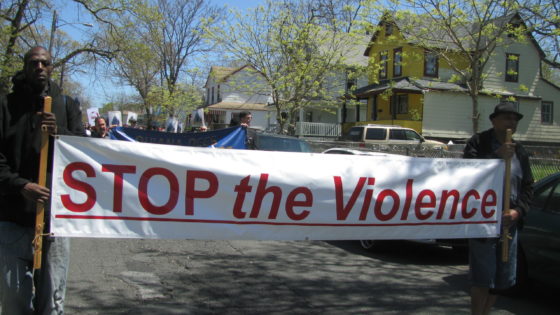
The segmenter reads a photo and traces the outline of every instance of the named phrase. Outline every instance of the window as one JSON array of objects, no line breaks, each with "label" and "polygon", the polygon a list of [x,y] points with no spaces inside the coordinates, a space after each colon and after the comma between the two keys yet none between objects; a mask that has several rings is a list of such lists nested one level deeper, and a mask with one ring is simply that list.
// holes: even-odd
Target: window
[{"label": "window", "polygon": [[211,104],[212,104],[216,103],[214,101],[214,87],[212,87],[211,98]]},{"label": "window", "polygon": [[219,84],[217,87],[217,102],[221,102],[220,86]]},{"label": "window", "polygon": [[532,202],[533,207],[537,210],[553,212],[560,213],[559,204],[560,206],[560,186],[558,183],[558,178],[548,183],[537,191],[536,190]]},{"label": "window", "polygon": [[313,120],[313,113],[311,112],[306,112],[305,115],[305,122],[312,122]]},{"label": "window", "polygon": [[402,75],[402,48],[398,48],[393,50],[393,77],[397,77]]},{"label": "window", "polygon": [[393,34],[393,24],[391,23],[385,23],[385,36],[389,36]]},{"label": "window", "polygon": [[546,124],[552,124],[553,122],[553,102],[547,101],[543,101],[541,104],[541,123]]},{"label": "window", "polygon": [[396,113],[399,114],[407,114],[408,112],[408,94],[399,94],[395,96],[396,105]]},{"label": "window", "polygon": [[517,54],[506,54],[506,70],[505,81],[508,82],[518,82],[519,60],[519,55]]},{"label": "window", "polygon": [[422,138],[419,134],[412,130],[405,130],[406,139],[409,140],[419,141],[420,142]]},{"label": "window", "polygon": [[438,58],[436,53],[431,51],[425,51],[424,64],[424,76],[431,77],[437,77],[438,75]]},{"label": "window", "polygon": [[346,76],[346,92],[348,93],[350,92],[356,87],[357,83],[357,79],[355,73],[352,71],[347,71]]},{"label": "window", "polygon": [[379,78],[381,79],[385,79],[387,78],[387,74],[388,52],[386,51],[382,51],[384,52],[380,52],[380,65]]},{"label": "window", "polygon": [[208,88],[207,91],[207,95],[206,99],[207,105],[208,105],[212,104],[210,102],[210,88]]},{"label": "window", "polygon": [[354,127],[353,129],[352,127],[346,137],[346,140],[351,141],[362,141],[362,137],[364,129],[363,127]]},{"label": "window", "polygon": [[405,130],[401,129],[391,129],[389,134],[389,138],[392,140],[406,140],[406,135]]},{"label": "window", "polygon": [[366,135],[366,140],[385,140],[386,138],[387,130],[384,128],[367,128]]}]

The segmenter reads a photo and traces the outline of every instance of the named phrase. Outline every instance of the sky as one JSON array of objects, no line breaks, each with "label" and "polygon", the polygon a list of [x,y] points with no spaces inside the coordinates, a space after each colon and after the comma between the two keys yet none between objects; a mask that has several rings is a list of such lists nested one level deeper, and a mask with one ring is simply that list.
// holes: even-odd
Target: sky
[{"label": "sky", "polygon": [[[83,97],[87,97],[91,102],[93,107],[102,107],[105,103],[110,102],[112,97],[123,94],[132,95],[136,95],[135,91],[129,86],[124,85],[107,76],[100,72],[94,75],[92,70],[72,75],[72,79],[80,83],[83,88]],[[77,4],[64,0],[57,0],[58,4],[56,8],[58,19],[57,27],[67,33],[73,38],[77,40],[84,37],[91,28],[83,25],[92,22],[87,14],[80,10]],[[266,2],[263,0],[209,0],[214,4],[220,6],[225,6],[243,11],[244,9],[255,7]],[[50,29],[50,21],[46,27]]]}]

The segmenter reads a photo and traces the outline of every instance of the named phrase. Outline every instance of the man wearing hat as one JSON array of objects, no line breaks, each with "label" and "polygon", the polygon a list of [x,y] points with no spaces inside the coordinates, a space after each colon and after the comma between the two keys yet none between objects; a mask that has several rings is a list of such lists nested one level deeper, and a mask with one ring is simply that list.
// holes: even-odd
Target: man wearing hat
[{"label": "man wearing hat", "polygon": [[509,258],[507,262],[502,262],[501,254],[502,252],[500,238],[474,239],[469,239],[469,256],[471,288],[471,308],[472,314],[488,314],[496,300],[495,290],[507,289],[513,286],[516,281],[517,231],[522,225],[523,218],[529,209],[529,202],[532,197],[532,187],[533,179],[529,163],[529,157],[520,142],[512,140],[512,143],[506,143],[506,130],[511,129],[514,134],[518,123],[524,116],[517,111],[516,103],[505,101],[499,103],[489,117],[492,123],[492,128],[477,134],[470,138],[464,150],[464,158],[493,159],[504,159],[511,158],[511,186],[510,209],[504,212],[502,219],[502,227],[509,227],[509,233],[512,237],[509,241]]}]

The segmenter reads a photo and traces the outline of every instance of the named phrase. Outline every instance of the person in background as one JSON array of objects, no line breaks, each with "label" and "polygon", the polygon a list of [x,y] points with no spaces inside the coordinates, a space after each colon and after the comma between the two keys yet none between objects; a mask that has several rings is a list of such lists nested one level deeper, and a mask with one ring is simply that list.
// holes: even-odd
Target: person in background
[{"label": "person in background", "polygon": [[129,127],[132,128],[137,128],[137,120],[134,119],[134,118],[130,118],[132,119],[129,119]]},{"label": "person in background", "polygon": [[230,121],[229,127],[239,126],[248,127],[249,127],[252,120],[252,116],[251,112],[247,111],[243,111],[233,116]]},{"label": "person in background", "polygon": [[243,111],[239,113],[239,125],[243,126],[244,127],[249,127],[252,120],[252,116],[251,112],[247,111]]},{"label": "person in background", "polygon": [[507,262],[502,262],[502,245],[499,238],[469,239],[469,261],[471,286],[471,312],[476,315],[489,313],[497,298],[496,291],[512,287],[516,282],[517,232],[522,225],[523,218],[529,209],[529,203],[532,197],[532,187],[533,179],[529,163],[529,157],[520,142],[506,143],[506,130],[511,129],[515,133],[518,123],[524,116],[516,110],[516,104],[512,102],[501,102],[495,107],[494,111],[489,117],[492,123],[493,128],[474,135],[468,142],[464,150],[464,158],[493,159],[506,159],[511,158],[511,186],[510,209],[505,209],[502,219],[502,225],[509,228],[509,256]]},{"label": "person in background", "polygon": [[95,118],[95,124],[91,136],[97,138],[107,138],[108,136],[109,130],[107,127],[106,121],[103,117],[99,116]]},{"label": "person in background", "polygon": [[[43,242],[42,267],[37,274],[33,272],[33,245],[37,203],[42,203],[45,207],[45,219],[50,217],[49,201],[51,192],[49,188],[38,184],[42,132],[47,132],[51,135],[74,135],[85,136],[79,101],[62,94],[61,89],[50,79],[53,67],[50,53],[43,47],[38,46],[30,49],[24,56],[23,70],[17,73],[13,78],[13,93],[0,96],[0,301],[3,314],[63,314],[69,258],[69,239],[58,237],[45,237]],[[50,113],[43,111],[44,96],[52,97],[52,109]],[[45,221],[45,234],[49,231],[49,221]]]}]

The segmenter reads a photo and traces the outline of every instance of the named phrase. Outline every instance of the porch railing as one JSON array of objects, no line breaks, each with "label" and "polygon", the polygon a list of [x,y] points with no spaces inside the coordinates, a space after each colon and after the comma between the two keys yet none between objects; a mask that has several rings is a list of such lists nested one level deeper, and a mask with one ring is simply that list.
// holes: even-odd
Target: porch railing
[{"label": "porch railing", "polygon": [[341,135],[341,124],[324,123],[302,122],[296,122],[296,136],[300,136],[305,137],[305,136],[314,137],[330,137],[335,138]]}]

